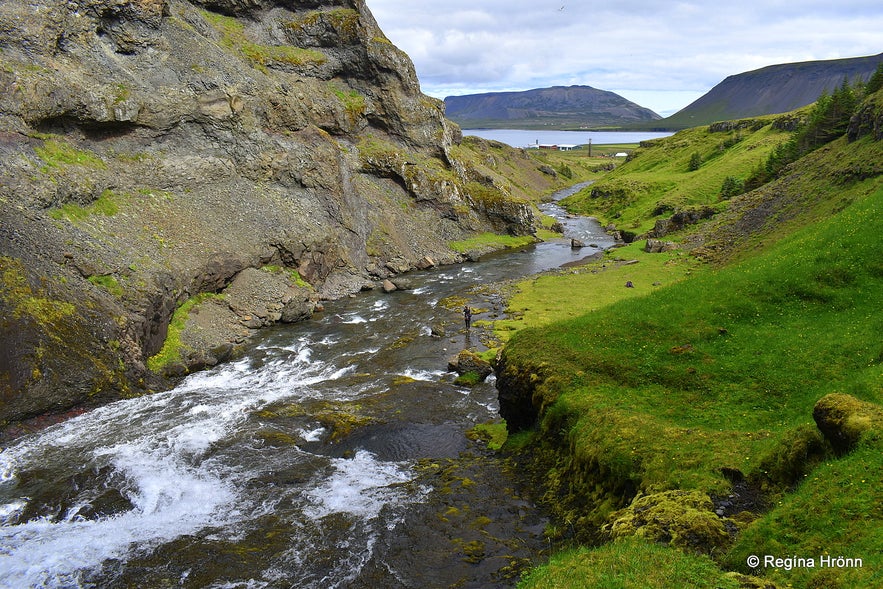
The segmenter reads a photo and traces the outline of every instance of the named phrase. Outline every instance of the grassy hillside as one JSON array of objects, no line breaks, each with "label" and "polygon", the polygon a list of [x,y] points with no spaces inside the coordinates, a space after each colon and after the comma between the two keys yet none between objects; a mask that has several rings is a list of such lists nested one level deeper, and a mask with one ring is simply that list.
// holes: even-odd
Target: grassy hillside
[{"label": "grassy hillside", "polygon": [[[715,227],[732,253],[727,263],[707,264],[681,251],[647,255],[638,243],[612,252],[598,264],[525,282],[509,303],[515,318],[499,325],[502,335],[511,337],[503,352],[502,370],[522,374],[533,386],[533,405],[541,410],[538,429],[509,437],[508,449],[527,456],[557,522],[548,530],[550,541],[563,548],[577,542],[602,545],[561,553],[522,582],[524,587],[736,587],[750,574],[781,587],[883,587],[883,343],[883,174],[883,143],[867,136],[849,144],[844,137],[790,165],[780,178],[762,189],[723,202],[713,194],[726,175],[747,175],[788,133],[766,125],[743,132],[741,140],[716,152],[714,134],[698,128],[650,146],[599,184],[626,186],[631,182],[660,185],[629,199],[576,198],[574,204],[640,231],[653,225],[652,207],[663,201],[677,208],[702,204],[728,210],[701,228]],[[812,569],[787,560],[765,566],[763,557],[812,559]],[[684,170],[696,150],[703,159],[697,171]],[[835,428],[822,418],[842,411]],[[814,410],[827,428],[824,434],[815,423]],[[712,241],[710,231],[697,241],[704,246]],[[750,555],[761,557],[760,566],[752,566]],[[677,240],[697,244],[681,234]]]},{"label": "grassy hillside", "polygon": [[701,127],[682,131],[671,137],[642,143],[640,148],[632,153],[625,163],[596,183],[566,200],[563,204],[573,212],[598,216],[605,224],[612,223],[620,229],[642,234],[652,229],[657,219],[669,217],[676,212],[707,206],[721,211],[725,205],[722,190],[728,177],[742,181],[750,175],[751,171],[765,160],[776,146],[788,140],[791,134],[782,128],[796,117],[792,114],[783,117],[766,117],[736,121],[725,125]]},{"label": "grassy hillside", "polygon": [[598,176],[596,158],[578,157],[564,158],[569,154],[578,152],[543,152],[514,148],[500,142],[467,135],[460,144],[452,147],[451,152],[457,161],[469,167],[471,179],[480,183],[497,187],[512,197],[540,202],[543,196],[577,182]]},{"label": "grassy hillside", "polygon": [[[472,196],[491,201],[501,199],[514,202],[529,202],[535,205],[549,198],[555,191],[589,180],[597,179],[616,165],[611,152],[634,149],[634,144],[611,146],[602,146],[591,151],[584,149],[566,151],[527,150],[514,148],[499,142],[471,136],[464,138],[461,144],[452,147],[450,151],[457,165],[462,167],[469,181],[463,189]],[[535,242],[537,237],[543,238],[553,236],[548,230],[556,222],[551,217],[542,218],[544,229],[533,235],[512,236],[488,232],[468,239],[451,243],[451,248],[458,252],[478,254],[505,248],[516,248]]]}]

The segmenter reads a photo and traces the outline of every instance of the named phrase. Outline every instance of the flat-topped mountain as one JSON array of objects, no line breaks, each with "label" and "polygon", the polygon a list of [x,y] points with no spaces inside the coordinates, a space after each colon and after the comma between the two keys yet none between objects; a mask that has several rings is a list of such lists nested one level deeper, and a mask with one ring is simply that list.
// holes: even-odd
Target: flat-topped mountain
[{"label": "flat-topped mountain", "polygon": [[883,60],[883,53],[873,56],[831,60],[779,64],[727,77],[703,96],[675,114],[660,121],[659,128],[678,129],[708,124],[718,121],[743,118],[788,112],[815,102],[824,91],[831,92],[841,85],[845,79],[852,83],[859,79],[867,80]]},{"label": "flat-topped mountain", "polygon": [[502,92],[446,97],[445,101],[447,117],[464,127],[537,129],[542,128],[574,129],[619,126],[630,123],[660,120],[659,115],[612,92],[601,90],[588,86],[558,86],[519,92]]}]

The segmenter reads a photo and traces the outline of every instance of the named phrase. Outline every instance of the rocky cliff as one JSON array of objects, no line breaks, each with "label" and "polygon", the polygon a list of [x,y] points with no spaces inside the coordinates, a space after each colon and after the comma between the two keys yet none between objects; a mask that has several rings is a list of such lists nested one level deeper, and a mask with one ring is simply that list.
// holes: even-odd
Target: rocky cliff
[{"label": "rocky cliff", "polygon": [[[167,386],[166,378],[223,360],[256,328],[279,321],[294,321],[309,315],[321,299],[347,294],[400,271],[460,259],[446,244],[480,230],[528,234],[536,223],[532,205],[511,195],[495,178],[452,156],[461,131],[444,118],[443,103],[422,94],[410,59],[385,38],[362,0],[5,0],[0,6],[0,397],[0,424]],[[485,185],[506,198],[490,207],[467,187]]]}]

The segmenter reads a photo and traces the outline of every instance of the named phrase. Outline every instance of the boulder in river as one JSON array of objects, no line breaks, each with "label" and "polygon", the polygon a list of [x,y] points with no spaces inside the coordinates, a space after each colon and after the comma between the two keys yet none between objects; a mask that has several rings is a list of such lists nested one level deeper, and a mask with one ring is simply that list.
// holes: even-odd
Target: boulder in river
[{"label": "boulder in river", "polygon": [[494,372],[491,364],[482,358],[476,353],[469,350],[463,350],[456,356],[450,360],[448,366],[449,370],[456,372],[461,376],[468,373],[473,373],[477,374],[479,383],[483,381]]}]

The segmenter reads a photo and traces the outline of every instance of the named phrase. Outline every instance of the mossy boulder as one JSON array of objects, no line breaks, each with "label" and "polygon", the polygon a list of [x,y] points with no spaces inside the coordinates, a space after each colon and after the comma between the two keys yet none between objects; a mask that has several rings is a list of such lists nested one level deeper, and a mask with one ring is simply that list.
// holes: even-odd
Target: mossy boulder
[{"label": "mossy boulder", "polygon": [[467,350],[463,350],[455,357],[450,360],[448,365],[449,369],[456,372],[462,376],[469,374],[474,381],[479,382],[484,381],[493,371],[491,364],[474,352]]},{"label": "mossy boulder", "polygon": [[715,514],[713,503],[709,496],[699,491],[672,490],[638,497],[626,508],[611,515],[609,522],[602,530],[612,538],[635,536],[658,542],[669,544],[693,552],[709,554],[729,543],[730,537],[725,526],[725,520]]},{"label": "mossy boulder", "polygon": [[813,412],[813,417],[819,429],[838,453],[845,453],[852,449],[863,435],[870,430],[883,428],[883,408],[876,404],[865,402],[846,394],[838,393],[833,393],[825,396],[816,403]]}]

